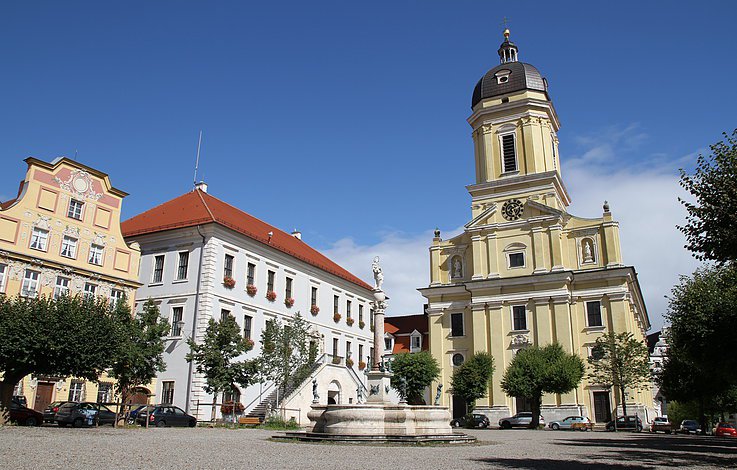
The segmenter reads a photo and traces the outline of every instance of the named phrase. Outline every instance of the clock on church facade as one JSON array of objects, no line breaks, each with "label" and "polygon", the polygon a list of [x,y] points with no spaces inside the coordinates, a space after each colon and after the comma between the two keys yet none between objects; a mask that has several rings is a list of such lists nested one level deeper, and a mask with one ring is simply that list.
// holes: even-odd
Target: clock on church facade
[{"label": "clock on church facade", "polygon": [[[561,344],[566,351],[580,354],[585,361],[597,338],[609,331],[630,332],[644,341],[650,323],[634,267],[622,264],[618,226],[606,204],[599,218],[580,218],[566,211],[571,201],[561,171],[557,134],[560,124],[548,90],[548,83],[534,66],[518,61],[518,47],[506,36],[498,51],[501,63],[487,72],[477,83],[472,96],[472,113],[468,119],[473,131],[476,182],[468,187],[472,202],[472,214],[462,234],[444,241],[437,231],[430,248],[430,286],[418,290],[427,298],[430,350],[441,366],[441,382],[448,391],[453,368],[474,352],[486,351],[494,356],[496,368],[487,397],[477,401],[475,411],[487,414],[492,422],[520,411],[530,411],[526,399],[506,396],[501,388],[501,377],[517,351],[529,345]],[[590,383],[585,378],[577,388],[566,394],[543,396],[542,416],[548,421],[581,414],[598,423],[608,421],[615,407],[621,407],[622,396],[602,384]],[[627,409],[643,417],[655,416],[651,390],[627,390]],[[464,403],[449,393],[443,395],[443,404],[451,407],[454,417],[466,413]]]}]

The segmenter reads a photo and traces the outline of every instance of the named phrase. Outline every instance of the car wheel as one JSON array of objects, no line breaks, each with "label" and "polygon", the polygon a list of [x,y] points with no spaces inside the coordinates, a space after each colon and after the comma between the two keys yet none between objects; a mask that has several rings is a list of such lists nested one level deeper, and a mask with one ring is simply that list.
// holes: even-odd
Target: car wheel
[{"label": "car wheel", "polygon": [[500,427],[502,429],[511,429],[512,426],[511,425],[509,422],[505,421],[504,423],[503,421]]},{"label": "car wheel", "polygon": [[72,426],[75,428],[79,428],[83,426],[84,422],[82,418],[77,418],[73,420]]},{"label": "car wheel", "polygon": [[39,425],[38,421],[36,417],[31,416],[26,419],[25,424],[28,426],[37,426]]},{"label": "car wheel", "polygon": [[552,425],[551,423],[551,429],[554,430],[559,430],[560,428],[560,427],[557,423],[553,423]]},{"label": "car wheel", "polygon": [[460,422],[456,420],[452,422],[452,426],[457,428],[460,427]]},{"label": "car wheel", "polygon": [[156,423],[156,427],[164,427],[166,426],[166,422],[163,420],[161,420]]},{"label": "car wheel", "polygon": [[191,427],[195,427],[196,425],[196,420],[190,420],[188,424],[190,428]]}]

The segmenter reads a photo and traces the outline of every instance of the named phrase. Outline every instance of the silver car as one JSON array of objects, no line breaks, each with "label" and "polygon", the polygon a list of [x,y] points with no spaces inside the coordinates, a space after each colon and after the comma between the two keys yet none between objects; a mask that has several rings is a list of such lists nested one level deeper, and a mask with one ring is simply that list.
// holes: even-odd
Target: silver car
[{"label": "silver car", "polygon": [[561,420],[554,421],[549,424],[549,428],[553,430],[576,430],[585,431],[590,430],[593,426],[588,417],[578,416],[569,416]]},{"label": "silver car", "polygon": [[[502,429],[509,429],[515,427],[529,427],[532,421],[532,412],[519,412],[511,417],[503,418],[499,420],[499,427]],[[545,425],[544,417],[539,416],[539,424],[543,426]]]}]

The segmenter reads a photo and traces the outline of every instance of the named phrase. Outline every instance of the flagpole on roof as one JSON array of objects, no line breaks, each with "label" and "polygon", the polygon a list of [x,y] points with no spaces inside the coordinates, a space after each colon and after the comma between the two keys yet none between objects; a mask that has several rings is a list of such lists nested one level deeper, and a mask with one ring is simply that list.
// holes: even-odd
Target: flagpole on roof
[{"label": "flagpole on roof", "polygon": [[202,129],[201,131],[200,129],[199,134],[196,157],[196,162],[194,172],[194,178],[193,185],[196,189],[197,181],[197,175],[199,163],[201,145],[202,137]]}]

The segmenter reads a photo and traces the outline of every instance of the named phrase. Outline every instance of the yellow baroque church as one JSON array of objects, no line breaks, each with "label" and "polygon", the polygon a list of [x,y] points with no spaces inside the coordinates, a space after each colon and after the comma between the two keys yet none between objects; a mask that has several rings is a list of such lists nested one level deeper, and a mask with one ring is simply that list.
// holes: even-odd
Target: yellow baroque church
[{"label": "yellow baroque church", "polygon": [[[607,332],[630,332],[644,341],[650,323],[634,267],[622,264],[618,225],[605,201],[601,218],[580,218],[566,212],[571,200],[562,177],[557,136],[560,122],[548,92],[548,83],[534,66],[518,61],[518,47],[506,36],[498,51],[501,63],[484,74],[473,91],[471,116],[476,182],[467,187],[472,199],[471,218],[460,235],[444,241],[437,230],[430,249],[430,286],[418,290],[426,297],[431,352],[441,365],[440,383],[449,391],[452,371],[476,351],[488,352],[494,356],[496,369],[486,398],[476,402],[476,411],[487,414],[492,422],[520,411],[530,411],[530,404],[522,397],[507,397],[500,386],[503,373],[517,351],[529,345],[561,344],[564,349],[587,358],[597,338]],[[541,413],[547,422],[573,415],[586,415],[595,423],[606,423],[622,402],[618,393],[605,386],[584,381],[568,395],[544,395]],[[656,415],[650,388],[626,391],[627,411],[649,421]],[[455,418],[465,413],[465,404],[450,394],[443,394],[444,405],[451,407]]]},{"label": "yellow baroque church", "polygon": [[[136,244],[128,245],[123,238],[120,227],[120,218],[123,198],[128,194],[111,186],[108,175],[66,157],[60,157],[49,163],[29,156],[25,178],[21,181],[17,197],[0,204],[0,294],[11,296],[34,297],[43,295],[55,297],[64,293],[102,296],[114,302],[125,298],[132,307],[136,290],[140,285],[138,279],[140,249]],[[29,407],[41,411],[52,401],[87,401],[111,403],[114,395],[114,380],[104,374],[97,383],[69,377],[27,375],[16,387],[13,395],[25,397]]]}]

